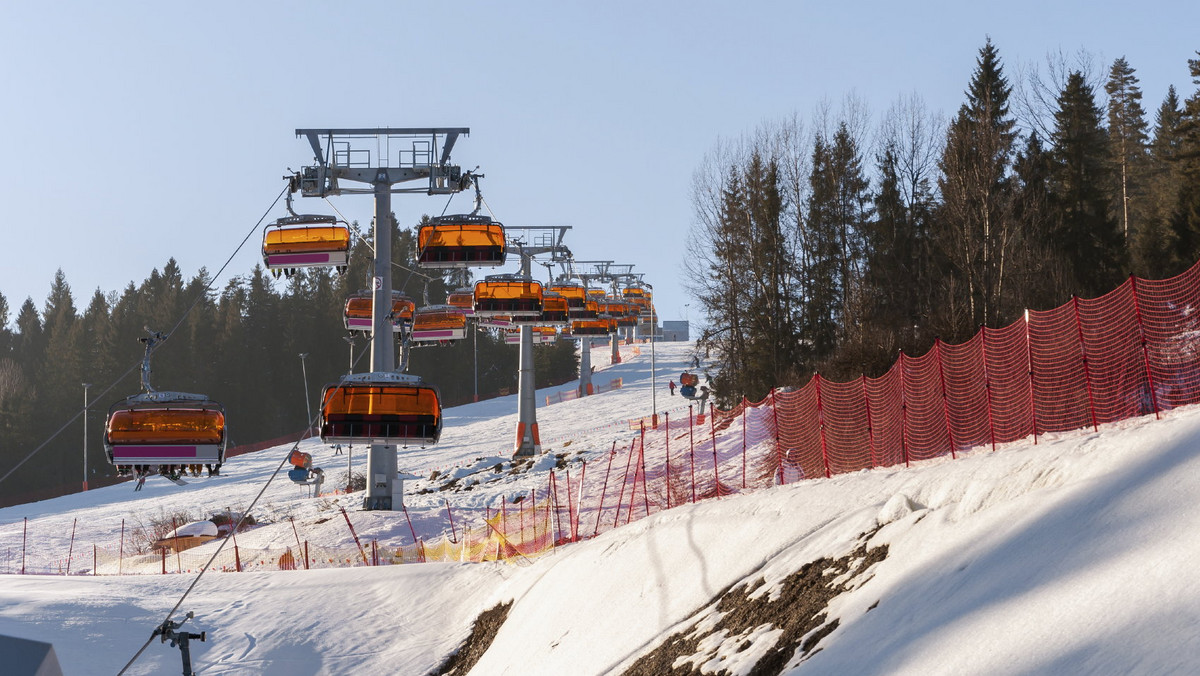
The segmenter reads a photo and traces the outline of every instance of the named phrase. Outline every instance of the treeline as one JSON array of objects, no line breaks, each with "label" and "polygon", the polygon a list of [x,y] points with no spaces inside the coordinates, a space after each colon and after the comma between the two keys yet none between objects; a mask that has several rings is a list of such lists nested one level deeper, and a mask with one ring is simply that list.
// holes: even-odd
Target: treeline
[{"label": "treeline", "polygon": [[[694,220],[687,261],[691,290],[704,308],[707,325],[697,344],[720,366],[712,381],[721,402],[762,398],[775,386],[804,384],[815,371],[836,381],[885,373],[901,350],[914,355],[928,351],[937,337],[953,343],[968,339],[983,325],[1001,327],[1019,318],[1025,309],[1049,309],[1073,296],[1095,297],[1115,288],[1130,274],[1157,279],[1180,273],[1200,257],[1200,88],[1182,102],[1172,85],[1150,123],[1134,67],[1119,57],[1103,75],[1057,63],[1048,77],[1028,74],[1015,96],[996,46],[989,40],[980,50],[964,102],[949,123],[927,109],[917,95],[902,98],[874,126],[862,105],[849,100],[836,115],[825,105],[808,128],[799,116],[763,127],[754,135],[716,146],[693,177]],[[1200,85],[1200,58],[1187,61],[1194,84]]]},{"label": "treeline", "polygon": [[[83,480],[83,423],[68,423],[84,406],[84,382],[89,384],[88,463],[91,478],[114,474],[102,450],[104,416],[112,403],[141,391],[139,378],[146,328],[170,334],[153,355],[151,383],[157,390],[202,393],[224,404],[231,444],[252,443],[304,430],[308,414],[303,373],[307,371],[307,393],[314,415],[319,409],[321,387],[349,371],[352,345],[356,372],[370,371],[369,338],[361,333],[349,344],[342,317],[346,296],[367,286],[373,269],[372,236],[355,225],[356,236],[348,271],[340,275],[325,267],[276,280],[261,266],[230,280],[223,288],[209,290],[212,280],[204,268],[188,279],[173,259],[142,282],[108,294],[96,289],[81,310],[64,273],[59,270],[41,310],[30,297],[12,314],[6,298],[0,293],[0,477],[65,424],[66,428],[29,461],[0,484],[1,497]],[[494,330],[482,330],[451,346],[430,346],[411,349],[408,371],[439,386],[445,406],[471,402],[476,390],[476,348],[478,363],[478,393],[486,397],[517,386],[519,352]],[[393,269],[393,286],[407,293],[418,305],[445,303],[447,288],[469,283],[469,272],[458,271],[454,280],[418,270],[410,263]],[[578,360],[571,340],[534,347],[538,388],[577,378]],[[393,225],[393,262],[415,260],[414,231]]]}]

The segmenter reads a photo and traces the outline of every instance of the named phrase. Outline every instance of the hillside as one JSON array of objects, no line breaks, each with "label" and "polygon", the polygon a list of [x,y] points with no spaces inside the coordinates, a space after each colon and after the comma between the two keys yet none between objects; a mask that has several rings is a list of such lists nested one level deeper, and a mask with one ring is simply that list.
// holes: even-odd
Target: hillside
[{"label": "hillside", "polygon": [[[708,673],[929,674],[1194,673],[1200,666],[1200,640],[1195,635],[1200,595],[1191,566],[1200,550],[1192,531],[1200,521],[1200,416],[1193,407],[1085,431],[1060,434],[903,467],[875,469],[679,506],[527,562],[426,564],[292,571],[206,574],[179,609],[196,613],[186,627],[209,633],[207,642],[192,644],[193,664],[201,674],[430,673],[467,640],[476,616],[512,602],[473,674],[553,674],[662,673],[666,665]],[[30,565],[49,566],[68,551],[72,527],[78,528],[74,548],[109,545],[125,525],[180,511],[199,516],[246,506],[287,453],[277,448],[233,459],[219,478],[196,478],[185,488],[154,478],[137,494],[127,484],[0,511],[0,633],[53,642],[66,673],[116,673],[134,654],[195,578],[188,575],[13,575],[28,517]],[[542,484],[557,452],[595,458],[632,436],[626,421],[650,410],[650,356],[647,351],[596,372],[597,383],[622,377],[621,390],[538,408],[546,459],[521,472],[491,478],[484,470],[504,461],[515,424],[515,396],[448,410],[443,441],[435,448],[405,451],[400,466],[417,475],[462,476],[459,491],[427,478],[407,482],[406,502],[415,532],[424,539],[448,532],[447,503],[463,523],[501,501]],[[412,541],[403,514],[358,511],[355,494],[314,499],[280,475],[251,512],[261,526],[237,536],[243,551],[300,538],[332,548],[355,545],[337,506],[344,505],[361,539]],[[659,344],[656,355],[659,409],[680,408],[664,386],[688,364],[687,344]],[[154,641],[128,673],[175,673],[179,651]],[[313,440],[303,445],[334,478],[347,460]]]}]

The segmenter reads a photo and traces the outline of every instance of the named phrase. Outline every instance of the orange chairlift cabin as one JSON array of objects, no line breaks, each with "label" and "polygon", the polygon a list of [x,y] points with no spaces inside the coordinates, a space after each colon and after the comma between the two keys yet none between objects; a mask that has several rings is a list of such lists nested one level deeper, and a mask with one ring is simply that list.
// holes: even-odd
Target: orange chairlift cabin
[{"label": "orange chairlift cabin", "polygon": [[468,287],[457,289],[447,295],[447,304],[454,307],[462,314],[469,318],[474,315],[474,292],[472,288]]},{"label": "orange chairlift cabin", "polygon": [[560,326],[568,324],[570,319],[568,302],[566,298],[559,294],[552,291],[543,293],[543,310],[538,325],[549,327]]},{"label": "orange chairlift cabin", "polygon": [[[533,326],[531,331],[533,344],[548,344],[556,342],[558,337],[557,328],[546,326]],[[520,344],[520,329],[505,329],[504,334],[505,344]]]},{"label": "orange chairlift cabin", "polygon": [[605,336],[616,332],[616,320],[611,318],[597,318],[595,319],[581,319],[572,321],[570,332],[572,336]]},{"label": "orange chairlift cabin", "polygon": [[[347,298],[344,308],[344,318],[345,328],[350,331],[360,331],[369,332],[373,331],[372,315],[373,305],[373,292],[369,290],[362,290]],[[416,304],[403,292],[392,290],[392,309],[390,317],[394,332],[400,332],[408,325],[412,323]]]},{"label": "orange chairlift cabin", "polygon": [[341,273],[347,268],[350,245],[350,230],[348,224],[333,216],[323,215],[298,215],[292,210],[290,192],[287,201],[288,216],[278,219],[264,229],[262,253],[266,266],[277,277],[282,273],[291,276],[297,269],[312,267],[334,267]]},{"label": "orange chairlift cabin", "polygon": [[577,313],[583,312],[587,298],[587,289],[583,286],[579,284],[567,281],[561,281],[551,285],[549,290],[562,296],[567,300],[571,317],[575,317]]},{"label": "orange chairlift cabin", "polygon": [[424,343],[435,342],[441,344],[447,344],[466,337],[467,317],[458,307],[451,305],[435,305],[418,308],[413,316],[412,329],[410,333],[410,340],[416,343]]},{"label": "orange chairlift cabin", "polygon": [[225,458],[227,439],[224,407],[204,395],[179,392],[156,391],[149,383],[150,358],[155,346],[165,338],[161,333],[151,332],[150,337],[140,339],[146,346],[142,367],[141,382],[144,392],[115,403],[109,410],[105,426],[104,446],[107,457],[121,475],[135,474],[142,480],[151,473],[159,473],[176,481],[190,466],[197,475],[199,465],[208,465],[209,475],[216,475]]},{"label": "orange chairlift cabin", "polygon": [[418,265],[431,268],[478,267],[492,267],[504,265],[506,261],[506,238],[503,225],[485,215],[473,214],[432,217],[418,228]]},{"label": "orange chairlift cabin", "polygon": [[632,285],[624,288],[622,292],[623,298],[634,306],[639,314],[643,314],[650,311],[652,304],[652,293],[640,285]]},{"label": "orange chairlift cabin", "polygon": [[543,288],[541,283],[529,277],[513,274],[487,276],[484,280],[476,283],[474,293],[474,310],[476,315],[481,317],[505,315],[515,319],[519,317],[540,317],[543,307]]},{"label": "orange chairlift cabin", "polygon": [[407,445],[411,444],[430,445],[437,443],[442,427],[442,413],[439,390],[416,376],[393,372],[372,372],[345,376],[340,382],[326,385],[323,390],[320,424],[320,437],[325,444],[348,443]]}]

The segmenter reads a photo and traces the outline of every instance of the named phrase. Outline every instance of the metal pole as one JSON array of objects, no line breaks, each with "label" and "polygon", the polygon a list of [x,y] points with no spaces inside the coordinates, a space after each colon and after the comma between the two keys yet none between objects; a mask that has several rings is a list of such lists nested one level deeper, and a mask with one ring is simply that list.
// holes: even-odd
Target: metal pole
[{"label": "metal pole", "polygon": [[[395,340],[389,318],[392,307],[392,278],[391,255],[392,244],[391,199],[391,186],[385,172],[381,170],[379,179],[373,183],[375,200],[374,239],[375,246],[372,313],[371,372],[390,372],[395,370]],[[365,510],[392,510],[392,483],[397,472],[396,446],[384,444],[371,444],[368,454],[366,473],[366,490],[363,506]]]},{"label": "metal pole", "polygon": [[354,335],[349,335],[342,338],[349,344],[349,364],[347,373],[348,375],[353,373],[354,357]]},{"label": "metal pole", "polygon": [[306,371],[306,358],[309,353],[300,353],[299,356],[302,363],[302,377],[304,381],[304,386],[307,416],[306,421],[306,432],[311,429],[313,419],[311,413],[311,405],[308,387]]},{"label": "metal pole", "polygon": [[[533,353],[532,326],[522,325],[520,329],[520,348],[518,394],[518,421],[515,457],[528,457],[542,454],[541,450],[536,415],[536,386]],[[527,278],[531,276],[531,257],[523,253],[521,261],[521,274]]]},{"label": "metal pole", "polygon": [[474,382],[474,393],[473,402],[479,402],[478,360],[478,337],[480,329],[477,324],[473,326],[473,360]]},{"label": "metal pole", "polygon": [[88,444],[88,408],[89,404],[88,395],[88,390],[90,387],[91,383],[83,383],[84,391],[84,414],[83,419],[84,423],[83,436],[83,474],[82,491],[88,491],[88,460],[87,456]]}]

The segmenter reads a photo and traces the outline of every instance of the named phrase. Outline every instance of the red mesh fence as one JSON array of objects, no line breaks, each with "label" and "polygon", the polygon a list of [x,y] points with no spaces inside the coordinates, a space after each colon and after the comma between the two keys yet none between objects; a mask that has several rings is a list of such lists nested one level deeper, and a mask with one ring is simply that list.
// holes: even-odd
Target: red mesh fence
[{"label": "red mesh fence", "polygon": [[[464,531],[463,537],[390,549],[389,560],[479,560],[533,556],[563,542],[587,538],[663,510],[704,499],[816,477],[935,458],[971,448],[987,448],[1041,434],[1083,428],[1200,402],[1200,266],[1170,280],[1149,281],[1133,278],[1102,298],[1073,300],[1054,310],[1030,311],[1010,326],[984,329],[964,344],[950,345],[937,341],[932,350],[916,358],[902,354],[884,376],[839,383],[815,376],[800,389],[778,389],[760,403],[743,402],[730,411],[661,415],[657,425],[642,424],[632,440],[572,471],[551,474],[546,487],[483,517],[486,527]],[[321,556],[332,565],[357,565],[351,551]]]}]

